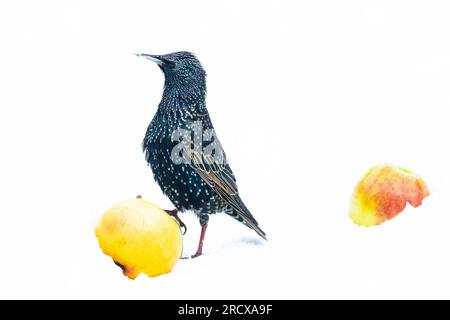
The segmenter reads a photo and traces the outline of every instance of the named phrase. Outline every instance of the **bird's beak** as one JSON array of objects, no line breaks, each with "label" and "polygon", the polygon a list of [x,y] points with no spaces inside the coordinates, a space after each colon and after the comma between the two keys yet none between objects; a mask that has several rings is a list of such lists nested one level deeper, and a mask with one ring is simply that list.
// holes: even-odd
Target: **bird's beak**
[{"label": "bird's beak", "polygon": [[161,58],[161,56],[155,55],[146,54],[140,53],[136,53],[136,56],[141,57],[143,57],[156,63],[160,66],[162,66],[164,62]]}]

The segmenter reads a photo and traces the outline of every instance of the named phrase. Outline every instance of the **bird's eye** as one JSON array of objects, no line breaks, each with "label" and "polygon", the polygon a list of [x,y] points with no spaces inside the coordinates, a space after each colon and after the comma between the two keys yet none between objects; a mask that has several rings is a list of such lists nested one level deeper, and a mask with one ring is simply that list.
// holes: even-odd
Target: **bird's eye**
[{"label": "bird's eye", "polygon": [[165,67],[170,68],[174,68],[176,65],[177,64],[173,61],[167,60],[163,60],[164,62]]}]

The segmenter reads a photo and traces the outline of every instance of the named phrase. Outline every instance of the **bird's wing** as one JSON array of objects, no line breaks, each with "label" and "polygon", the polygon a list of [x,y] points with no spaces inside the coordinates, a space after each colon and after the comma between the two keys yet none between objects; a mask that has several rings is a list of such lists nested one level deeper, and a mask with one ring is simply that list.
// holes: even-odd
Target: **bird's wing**
[{"label": "bird's wing", "polygon": [[203,155],[195,151],[192,151],[191,165],[203,180],[230,206],[239,214],[246,224],[254,229],[258,226],[257,222],[239,198],[238,190],[235,177],[227,162],[219,163],[211,156]]}]

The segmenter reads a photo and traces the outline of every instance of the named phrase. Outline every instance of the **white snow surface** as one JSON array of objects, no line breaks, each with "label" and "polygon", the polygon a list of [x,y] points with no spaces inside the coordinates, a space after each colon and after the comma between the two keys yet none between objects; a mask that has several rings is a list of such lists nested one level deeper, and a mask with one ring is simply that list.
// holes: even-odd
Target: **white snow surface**
[{"label": "white snow surface", "polygon": [[[0,298],[213,299],[450,298],[450,155],[449,150],[450,58],[450,5],[449,1],[228,1],[221,3],[210,1],[7,1],[0,3],[0,133],[2,150],[0,172]],[[139,52],[158,54],[181,50],[195,51],[208,73],[208,107],[218,134],[237,177],[242,198],[268,235],[268,242],[224,214],[211,217],[202,258],[180,261],[170,274],[155,278],[142,277],[130,282],[100,249],[93,231],[98,220],[107,207],[138,194],[166,209],[173,208],[157,187],[139,146],[161,97],[164,77],[156,65],[133,54]],[[409,207],[395,219],[375,228],[358,228],[348,217],[349,200],[354,186],[371,165],[381,162],[393,163],[422,175],[432,193],[417,210]],[[189,227],[185,242],[185,255],[194,253],[201,227],[192,213],[181,215]]]}]

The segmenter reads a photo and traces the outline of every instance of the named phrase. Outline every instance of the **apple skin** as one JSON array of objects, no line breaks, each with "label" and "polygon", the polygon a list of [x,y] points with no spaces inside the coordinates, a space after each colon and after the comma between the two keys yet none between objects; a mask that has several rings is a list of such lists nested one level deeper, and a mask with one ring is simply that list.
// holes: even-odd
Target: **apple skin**
[{"label": "apple skin", "polygon": [[100,247],[104,253],[112,258],[117,266],[121,268],[124,275],[134,280],[141,272],[153,277],[170,272],[181,256],[183,247],[182,235],[179,226],[176,221],[160,208],[146,200],[138,198],[118,203],[105,212],[99,222],[95,231]]},{"label": "apple skin", "polygon": [[357,225],[370,227],[379,225],[386,221],[395,217],[405,209],[407,202],[414,207],[421,206],[423,199],[430,195],[427,185],[422,178],[408,170],[388,164],[378,164],[371,168],[360,181],[354,189],[350,206],[350,217]]}]

